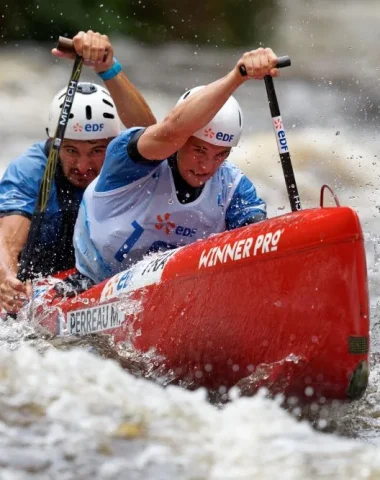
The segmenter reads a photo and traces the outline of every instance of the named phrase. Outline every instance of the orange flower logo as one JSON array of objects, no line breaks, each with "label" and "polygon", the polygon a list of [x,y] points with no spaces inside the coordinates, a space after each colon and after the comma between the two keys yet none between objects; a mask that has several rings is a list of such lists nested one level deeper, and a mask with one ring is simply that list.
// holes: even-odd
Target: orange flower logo
[{"label": "orange flower logo", "polygon": [[170,219],[170,215],[169,213],[165,213],[162,217],[162,215],[157,215],[158,224],[157,222],[154,227],[158,230],[160,230],[164,229],[167,235],[169,235],[173,229],[174,230],[176,228],[176,224],[173,222],[168,219]]},{"label": "orange flower logo", "polygon": [[111,298],[114,296],[116,288],[116,286],[120,278],[119,279],[119,274],[118,276],[111,278],[106,284],[104,288],[103,294],[104,294],[106,298]]},{"label": "orange flower logo", "polygon": [[274,121],[274,125],[276,130],[281,130],[283,129],[283,125],[281,119],[282,118],[279,118]]},{"label": "orange flower logo", "polygon": [[213,138],[215,135],[214,131],[210,128],[204,130],[204,136],[209,138]]},{"label": "orange flower logo", "polygon": [[82,132],[83,128],[78,122],[75,125],[74,123],[73,130],[76,132]]}]

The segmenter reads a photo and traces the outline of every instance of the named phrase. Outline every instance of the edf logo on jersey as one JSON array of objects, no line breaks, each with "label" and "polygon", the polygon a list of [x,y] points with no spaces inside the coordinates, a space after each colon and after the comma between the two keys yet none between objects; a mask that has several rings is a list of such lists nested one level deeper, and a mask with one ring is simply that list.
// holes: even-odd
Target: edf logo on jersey
[{"label": "edf logo on jersey", "polygon": [[165,213],[164,215],[160,215],[160,214],[156,217],[158,221],[155,225],[156,230],[164,230],[168,236],[173,230],[176,234],[180,236],[191,237],[197,233],[197,229],[185,227],[180,225],[176,225],[175,223],[170,220],[170,213]]}]

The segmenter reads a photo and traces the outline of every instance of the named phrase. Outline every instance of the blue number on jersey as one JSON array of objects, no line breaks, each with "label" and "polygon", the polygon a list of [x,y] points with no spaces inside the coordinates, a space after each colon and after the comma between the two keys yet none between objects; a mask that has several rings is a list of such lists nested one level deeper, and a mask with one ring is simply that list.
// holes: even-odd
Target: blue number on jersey
[{"label": "blue number on jersey", "polygon": [[144,232],[144,228],[139,225],[137,221],[133,221],[132,225],[135,229],[131,235],[129,236],[121,247],[116,253],[114,257],[117,261],[122,262],[125,258],[126,256]]}]

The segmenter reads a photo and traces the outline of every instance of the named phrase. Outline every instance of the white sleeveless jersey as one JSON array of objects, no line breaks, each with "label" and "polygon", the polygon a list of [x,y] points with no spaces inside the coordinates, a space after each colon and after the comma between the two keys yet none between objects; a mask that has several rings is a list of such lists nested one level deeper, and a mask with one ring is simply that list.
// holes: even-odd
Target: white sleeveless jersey
[{"label": "white sleeveless jersey", "polygon": [[229,162],[225,162],[205,185],[201,194],[195,201],[184,205],[178,201],[172,173],[167,161],[163,162],[147,176],[123,187],[106,192],[95,192],[96,178],[85,191],[75,228],[74,241],[77,270],[97,282],[126,269],[149,252],[179,247],[210,236],[210,234],[226,231],[226,213],[237,186],[243,175],[241,171]]}]

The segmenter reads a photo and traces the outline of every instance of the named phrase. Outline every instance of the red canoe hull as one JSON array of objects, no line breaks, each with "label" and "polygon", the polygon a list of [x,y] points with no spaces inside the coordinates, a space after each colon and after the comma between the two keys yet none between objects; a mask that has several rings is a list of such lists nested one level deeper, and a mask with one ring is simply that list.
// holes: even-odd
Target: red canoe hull
[{"label": "red canoe hull", "polygon": [[[136,270],[120,274],[96,286],[74,299],[53,299],[51,290],[42,291],[34,309],[34,317],[53,332],[82,334],[96,332],[103,321],[108,328],[100,333],[112,336],[117,345],[127,341],[138,352],[148,352],[153,347],[161,359],[161,371],[170,372],[176,381],[192,388],[202,386],[215,391],[224,391],[237,384],[245,394],[252,394],[261,386],[267,386],[273,394],[280,392],[306,400],[329,398],[346,399],[359,397],[365,390],[368,371],[369,316],[365,253],[361,228],[355,211],[345,207],[307,210],[289,214],[219,235],[143,262]],[[116,301],[116,308],[123,311],[113,325],[104,320],[110,311],[96,309],[98,305],[109,305]]]}]

